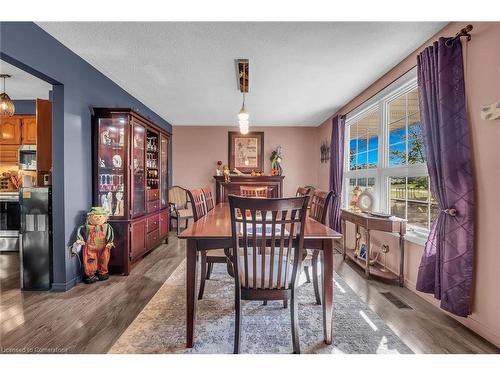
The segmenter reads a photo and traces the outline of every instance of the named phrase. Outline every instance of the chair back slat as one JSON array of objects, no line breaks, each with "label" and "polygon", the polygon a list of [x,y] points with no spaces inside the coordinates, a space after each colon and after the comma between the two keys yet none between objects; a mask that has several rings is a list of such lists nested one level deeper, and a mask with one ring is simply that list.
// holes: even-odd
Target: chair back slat
[{"label": "chair back slat", "polygon": [[207,209],[205,201],[205,197],[202,189],[195,189],[191,190],[188,190],[188,194],[191,202],[193,214],[194,221],[197,221],[207,214]]},{"label": "chair back slat", "polygon": [[268,187],[266,186],[262,187],[256,186],[240,186],[240,196],[247,197],[254,197],[267,198],[268,196]]},{"label": "chair back slat", "polygon": [[307,197],[302,197],[271,199],[248,198],[229,195],[229,200],[231,213],[233,244],[232,257],[237,285],[247,289],[290,289],[296,280],[298,266],[302,260],[303,242],[303,237],[307,207]]},{"label": "chair back slat", "polygon": [[326,217],[331,198],[332,198],[333,192],[331,191],[328,192],[319,190],[315,190],[310,199],[310,209],[309,216],[320,223],[325,224],[326,220]]},{"label": "chair back slat", "polygon": [[206,186],[207,187],[203,187],[202,189],[205,199],[206,204],[207,212],[209,212],[215,207],[213,198],[212,191],[210,187]]}]

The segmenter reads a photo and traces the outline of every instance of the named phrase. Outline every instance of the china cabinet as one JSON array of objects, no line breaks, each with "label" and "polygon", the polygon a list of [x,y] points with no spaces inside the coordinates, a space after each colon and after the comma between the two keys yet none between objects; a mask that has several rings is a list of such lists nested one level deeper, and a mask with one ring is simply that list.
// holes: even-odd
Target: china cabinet
[{"label": "china cabinet", "polygon": [[128,274],[133,266],[147,253],[168,240],[168,202],[168,180],[168,150],[170,139],[170,134],[133,110],[124,109],[94,108],[93,122],[93,174],[94,178],[93,189],[93,203],[106,209],[110,215],[109,221],[114,228],[115,238],[109,265],[110,272]]}]

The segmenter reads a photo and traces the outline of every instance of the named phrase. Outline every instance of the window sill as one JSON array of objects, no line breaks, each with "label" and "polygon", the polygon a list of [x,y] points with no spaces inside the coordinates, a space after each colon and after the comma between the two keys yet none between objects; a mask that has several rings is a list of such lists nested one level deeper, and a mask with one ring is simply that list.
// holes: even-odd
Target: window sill
[{"label": "window sill", "polygon": [[[405,241],[418,245],[423,247],[427,241],[428,237],[428,234],[419,233],[411,230],[408,230],[404,238],[405,238]],[[399,234],[395,233],[391,233],[392,236],[399,238]]]}]

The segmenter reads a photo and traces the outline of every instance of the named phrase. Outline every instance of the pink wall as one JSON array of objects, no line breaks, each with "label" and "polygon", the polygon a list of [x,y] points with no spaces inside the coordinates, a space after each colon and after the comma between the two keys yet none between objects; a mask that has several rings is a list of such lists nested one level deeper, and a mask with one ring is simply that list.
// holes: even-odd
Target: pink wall
[{"label": "pink wall", "polygon": [[[499,156],[500,136],[500,121],[484,121],[480,119],[479,112],[482,105],[500,101],[500,23],[475,22],[472,34],[472,42],[464,44],[464,51],[466,75],[466,86],[475,171],[477,222],[476,234],[473,312],[469,318],[456,318],[461,322],[496,345],[500,346],[500,249],[498,241],[498,212],[500,208],[497,197],[500,180],[500,160]],[[452,36],[468,22],[451,23],[417,50],[406,58],[341,109],[337,114],[345,114],[354,109],[411,68],[416,65],[416,55],[439,36]],[[405,267],[407,288],[414,290],[423,247],[411,243],[407,243]],[[395,271],[398,261],[396,256],[397,242],[395,238],[380,233],[374,236],[375,249],[383,243],[388,243],[391,249],[390,265]],[[328,188],[328,164],[322,164],[318,162],[318,185],[322,188]],[[329,118],[318,128],[317,147],[322,139],[330,138],[331,126]],[[415,292],[436,305],[436,300],[429,295]],[[346,234],[352,238],[353,232]]]},{"label": "pink wall", "polygon": [[[224,164],[228,164],[228,131],[237,131],[238,127],[214,126],[174,126],[172,146],[173,156],[173,184],[189,188],[201,187],[207,185],[214,186],[214,177],[217,160],[222,160]],[[256,127],[250,130],[255,131],[264,131],[264,145],[265,173],[271,173],[270,156],[272,150],[281,144],[283,153],[284,185],[284,196],[290,196],[294,195],[298,186],[311,185],[316,185],[317,179],[317,165],[319,161],[319,150],[316,146],[316,128],[312,127]]]}]

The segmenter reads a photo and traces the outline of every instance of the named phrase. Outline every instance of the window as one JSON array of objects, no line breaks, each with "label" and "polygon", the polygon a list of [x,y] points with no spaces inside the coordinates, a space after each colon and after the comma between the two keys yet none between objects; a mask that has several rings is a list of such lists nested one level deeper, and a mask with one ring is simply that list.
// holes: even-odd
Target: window
[{"label": "window", "polygon": [[429,188],[429,180],[425,160],[425,153],[419,107],[415,69],[413,70],[354,112],[347,115],[346,126],[346,151],[347,155],[344,176],[344,207],[348,207],[351,200],[354,188],[359,187],[362,191],[369,188],[376,198],[374,210],[388,213],[408,220],[408,227],[418,233],[426,234],[437,214],[438,208]]}]

